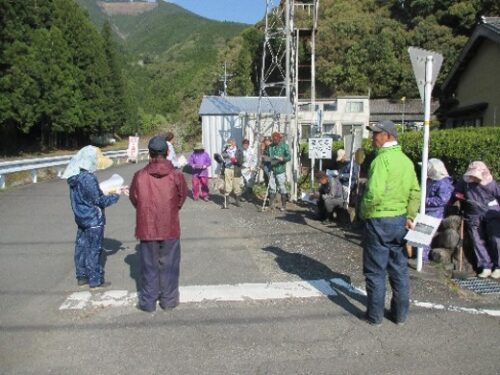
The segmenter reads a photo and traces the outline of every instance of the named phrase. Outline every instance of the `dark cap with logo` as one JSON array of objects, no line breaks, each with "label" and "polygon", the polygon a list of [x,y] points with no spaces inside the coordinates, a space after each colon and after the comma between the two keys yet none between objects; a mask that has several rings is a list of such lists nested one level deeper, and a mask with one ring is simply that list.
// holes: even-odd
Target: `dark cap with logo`
[{"label": "dark cap with logo", "polygon": [[398,136],[397,130],[395,125],[392,121],[388,120],[384,120],[374,124],[370,125],[365,128],[369,130],[376,133],[383,132],[385,132],[397,138]]},{"label": "dark cap with logo", "polygon": [[150,139],[148,146],[149,151],[154,152],[160,154],[166,154],[167,152],[168,147],[166,142],[165,137],[159,136],[154,136],[154,137]]}]

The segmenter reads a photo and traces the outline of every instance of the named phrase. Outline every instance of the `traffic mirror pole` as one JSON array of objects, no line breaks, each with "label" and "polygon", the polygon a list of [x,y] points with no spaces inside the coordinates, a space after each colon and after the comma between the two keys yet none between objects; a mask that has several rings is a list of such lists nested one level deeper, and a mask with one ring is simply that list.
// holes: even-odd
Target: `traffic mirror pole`
[{"label": "traffic mirror pole", "polygon": [[[425,214],[426,189],[428,162],[430,127],[431,97],[432,90],[433,86],[432,81],[433,56],[427,56],[425,64],[425,75],[424,98],[424,133],[422,157],[421,180],[421,192],[420,213]],[[417,251],[417,271],[421,273],[423,262],[423,248],[419,247]]]}]

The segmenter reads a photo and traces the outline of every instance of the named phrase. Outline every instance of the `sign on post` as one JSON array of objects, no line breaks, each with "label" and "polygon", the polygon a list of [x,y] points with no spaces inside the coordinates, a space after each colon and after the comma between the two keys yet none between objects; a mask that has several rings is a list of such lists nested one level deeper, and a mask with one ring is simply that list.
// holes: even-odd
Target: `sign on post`
[{"label": "sign on post", "polygon": [[139,149],[139,137],[137,136],[129,136],[129,142],[127,152],[128,161],[137,163],[138,159]]},{"label": "sign on post", "polygon": [[332,159],[332,140],[329,138],[309,138],[309,159]]},{"label": "sign on post", "polygon": [[421,98],[422,101],[424,101],[424,89],[426,81],[426,60],[428,56],[432,56],[433,63],[432,74],[430,78],[431,88],[434,86],[443,61],[443,56],[436,52],[430,50],[426,50],[416,47],[409,47],[408,50],[414,73]]},{"label": "sign on post", "polygon": [[[438,53],[414,47],[409,47],[408,51],[409,53],[418,87],[424,106],[424,120],[423,143],[422,157],[421,180],[421,191],[420,212],[421,216],[425,214],[426,188],[429,147],[431,106],[431,94],[443,61],[443,56]],[[423,247],[418,247],[417,258],[417,271],[421,273],[423,262]]]}]

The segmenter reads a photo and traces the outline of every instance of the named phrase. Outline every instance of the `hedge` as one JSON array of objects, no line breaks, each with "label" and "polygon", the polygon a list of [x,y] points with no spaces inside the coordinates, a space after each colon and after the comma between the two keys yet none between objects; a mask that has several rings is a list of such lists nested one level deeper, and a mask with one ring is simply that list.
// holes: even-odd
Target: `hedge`
[{"label": "hedge", "polygon": [[[466,171],[467,167],[470,162],[479,160],[485,162],[496,179],[500,179],[500,128],[492,127],[482,127],[480,128],[461,128],[441,130],[434,130],[430,132],[429,153],[429,158],[440,158],[445,164],[449,173],[454,179],[458,179]],[[399,135],[398,140],[407,156],[416,164],[422,159],[423,137],[423,133],[418,131],[411,131]],[[370,139],[363,139],[363,147],[366,152],[366,158],[362,169],[366,170],[376,154]],[[335,141],[332,145],[333,155],[338,149],[343,148],[343,141]],[[302,155],[307,154],[307,144],[301,146]]]}]

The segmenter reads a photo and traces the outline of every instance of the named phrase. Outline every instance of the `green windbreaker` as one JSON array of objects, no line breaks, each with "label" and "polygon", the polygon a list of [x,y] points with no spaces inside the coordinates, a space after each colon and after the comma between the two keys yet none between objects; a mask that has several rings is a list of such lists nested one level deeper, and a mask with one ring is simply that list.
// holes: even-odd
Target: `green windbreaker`
[{"label": "green windbreaker", "polygon": [[[271,162],[270,160],[272,170],[274,175],[277,175],[286,172],[286,162],[290,161],[291,157],[288,145],[283,142],[276,144],[272,143],[266,148],[265,155],[271,158]],[[285,159],[282,161],[276,160],[275,157],[282,157]]]},{"label": "green windbreaker", "polygon": [[417,213],[420,202],[420,189],[413,163],[402,151],[399,145],[379,149],[376,158],[371,162],[366,189],[361,203],[360,214],[362,219],[375,218],[394,217],[405,214],[408,218],[413,220]]}]

